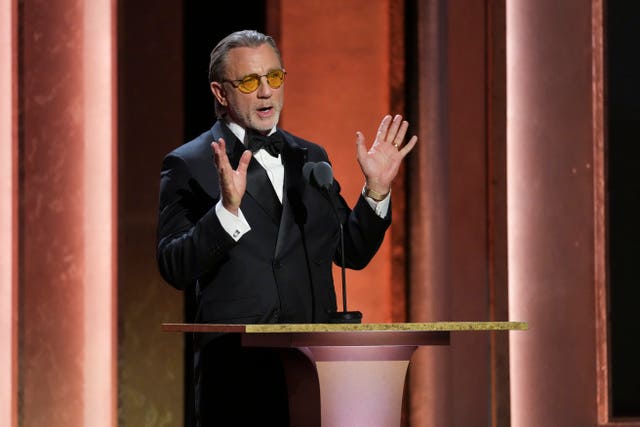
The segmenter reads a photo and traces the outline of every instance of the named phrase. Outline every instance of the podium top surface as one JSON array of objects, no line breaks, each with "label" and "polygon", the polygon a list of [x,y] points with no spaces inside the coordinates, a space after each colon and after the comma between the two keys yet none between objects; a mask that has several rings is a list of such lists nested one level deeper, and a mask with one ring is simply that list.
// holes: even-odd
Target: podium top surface
[{"label": "podium top surface", "polygon": [[503,321],[499,322],[479,321],[468,321],[464,322],[437,322],[415,323],[373,323],[351,324],[201,324],[179,323],[162,323],[162,330],[169,332],[231,333],[256,334],[300,333],[337,332],[446,332],[469,331],[522,331],[528,329],[528,324],[524,322],[515,322]]}]

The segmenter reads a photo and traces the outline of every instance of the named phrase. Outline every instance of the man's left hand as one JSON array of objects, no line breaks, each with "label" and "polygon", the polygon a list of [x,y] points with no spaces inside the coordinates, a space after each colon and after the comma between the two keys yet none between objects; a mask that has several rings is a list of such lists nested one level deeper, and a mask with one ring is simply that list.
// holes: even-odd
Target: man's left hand
[{"label": "man's left hand", "polygon": [[357,159],[366,180],[366,188],[380,195],[386,195],[390,192],[391,184],[397,173],[404,157],[410,152],[417,142],[417,136],[413,136],[405,145],[404,140],[408,126],[408,122],[402,120],[402,116],[398,115],[394,117],[387,115],[382,120],[377,133],[375,141],[368,151],[366,147],[364,135],[358,131],[356,140],[357,154]]}]

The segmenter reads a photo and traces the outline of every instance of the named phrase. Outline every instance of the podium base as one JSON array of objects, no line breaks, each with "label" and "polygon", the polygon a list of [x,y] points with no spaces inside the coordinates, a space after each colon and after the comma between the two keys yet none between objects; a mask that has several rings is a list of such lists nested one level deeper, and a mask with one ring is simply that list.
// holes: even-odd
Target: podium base
[{"label": "podium base", "polygon": [[341,311],[343,312],[335,312],[329,313],[329,324],[360,324],[362,321],[362,313],[359,311],[345,311],[347,312]]}]

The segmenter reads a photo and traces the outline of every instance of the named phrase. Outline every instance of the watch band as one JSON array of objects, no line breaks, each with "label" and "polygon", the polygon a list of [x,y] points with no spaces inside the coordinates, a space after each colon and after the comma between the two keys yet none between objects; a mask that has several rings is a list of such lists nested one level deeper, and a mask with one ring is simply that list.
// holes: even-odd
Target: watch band
[{"label": "watch band", "polygon": [[365,196],[370,198],[377,202],[379,202],[383,200],[387,197],[388,193],[384,194],[379,193],[369,188],[365,187]]}]

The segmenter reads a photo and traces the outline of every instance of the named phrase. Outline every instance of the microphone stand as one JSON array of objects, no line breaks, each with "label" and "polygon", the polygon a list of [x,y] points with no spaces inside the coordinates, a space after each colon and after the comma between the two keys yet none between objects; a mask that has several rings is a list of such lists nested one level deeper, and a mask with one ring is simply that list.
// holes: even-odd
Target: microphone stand
[{"label": "microphone stand", "polygon": [[[342,292],[342,303],[343,311],[339,312],[333,312],[329,313],[329,323],[336,324],[343,323],[354,324],[358,324],[362,322],[362,313],[359,311],[348,311],[347,306],[346,271],[345,264],[344,239],[343,226],[342,221],[341,223],[336,210],[332,202],[330,202],[339,222],[340,241],[341,251],[341,270]],[[327,195],[329,196],[327,190]]]},{"label": "microphone stand", "polygon": [[342,297],[343,310],[340,312],[329,312],[329,323],[335,324],[344,323],[359,324],[362,320],[362,313],[359,311],[347,311],[346,269],[344,242],[344,228],[336,207],[330,194],[329,189],[333,182],[333,172],[331,166],[325,162],[314,163],[310,162],[303,165],[303,175],[306,181],[311,182],[317,187],[323,190],[338,222],[339,226],[339,231],[341,259]]},{"label": "microphone stand", "polygon": [[342,306],[343,310],[340,312],[333,312],[329,313],[329,323],[336,324],[344,323],[351,324],[358,324],[362,322],[362,313],[359,311],[348,311],[347,306],[346,270],[344,242],[344,228],[341,220],[334,203],[329,193],[329,187],[324,187],[326,195],[339,224],[340,251],[341,253],[341,268],[342,302]]}]

